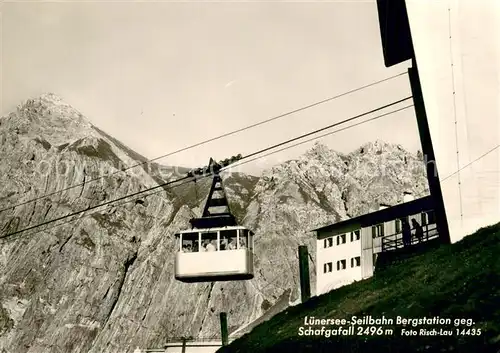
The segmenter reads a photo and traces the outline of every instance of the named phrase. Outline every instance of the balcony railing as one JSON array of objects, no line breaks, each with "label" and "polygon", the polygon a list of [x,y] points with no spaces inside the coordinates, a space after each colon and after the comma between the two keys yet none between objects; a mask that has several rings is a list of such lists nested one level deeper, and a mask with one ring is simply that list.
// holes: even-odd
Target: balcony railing
[{"label": "balcony railing", "polygon": [[[402,231],[397,233],[393,234],[382,237],[382,252],[393,251],[405,247],[402,235]],[[418,244],[427,242],[430,240],[435,239],[439,237],[437,230],[436,224],[429,224],[422,226],[423,234],[423,238],[417,239],[413,233],[410,242],[410,247]]]}]

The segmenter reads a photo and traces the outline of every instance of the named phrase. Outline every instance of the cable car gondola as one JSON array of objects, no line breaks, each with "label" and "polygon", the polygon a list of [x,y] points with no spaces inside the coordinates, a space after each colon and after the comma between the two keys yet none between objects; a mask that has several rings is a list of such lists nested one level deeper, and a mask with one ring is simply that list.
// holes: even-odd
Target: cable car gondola
[{"label": "cable car gondola", "polygon": [[[175,266],[175,278],[180,281],[188,283],[198,282],[231,281],[248,280],[253,278],[253,232],[237,224],[235,217],[231,214],[219,172],[221,168],[221,164],[225,166],[233,162],[226,160],[219,164],[211,159],[208,168],[212,168],[213,180],[201,218],[190,219],[191,229],[183,230],[176,234],[177,248]],[[188,173],[188,177],[203,173],[204,169],[200,168]],[[222,212],[211,211],[219,208],[225,208]],[[217,192],[220,197],[214,197]]]}]

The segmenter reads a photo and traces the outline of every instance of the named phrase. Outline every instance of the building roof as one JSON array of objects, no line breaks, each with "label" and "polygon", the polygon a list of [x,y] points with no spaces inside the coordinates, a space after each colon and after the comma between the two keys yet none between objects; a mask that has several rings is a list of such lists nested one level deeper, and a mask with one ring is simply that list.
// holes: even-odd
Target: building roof
[{"label": "building roof", "polygon": [[363,215],[342,221],[319,228],[312,230],[317,233],[318,239],[334,235],[340,234],[386,222],[407,216],[434,209],[434,205],[431,195],[418,199],[403,203],[387,208]]}]

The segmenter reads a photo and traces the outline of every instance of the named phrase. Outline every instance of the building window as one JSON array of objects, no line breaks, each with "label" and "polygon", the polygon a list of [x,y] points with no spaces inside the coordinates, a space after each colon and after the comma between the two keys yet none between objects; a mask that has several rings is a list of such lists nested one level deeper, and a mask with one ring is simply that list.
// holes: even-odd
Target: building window
[{"label": "building window", "polygon": [[351,232],[351,242],[356,241],[360,239],[360,230],[355,230],[357,231]]},{"label": "building window", "polygon": [[400,233],[402,230],[402,224],[400,219],[396,219],[395,222],[395,233]]},{"label": "building window", "polygon": [[421,225],[424,226],[428,224],[428,220],[427,213],[423,212],[421,215]]},{"label": "building window", "polygon": [[435,219],[435,214],[433,210],[432,210],[428,212],[427,213],[427,224],[435,224],[436,220]]},{"label": "building window", "polygon": [[345,260],[341,260],[337,261],[337,270],[342,270],[346,269],[347,265],[346,267],[346,260],[344,259]]},{"label": "building window", "polygon": [[360,256],[352,258],[351,259],[351,267],[360,267]]},{"label": "building window", "polygon": [[382,237],[384,236],[384,224],[379,224],[372,227],[372,236],[373,238]]},{"label": "building window", "polygon": [[324,273],[332,272],[333,268],[332,262],[329,262],[324,264]]},{"label": "building window", "polygon": [[333,245],[333,238],[332,237],[324,239],[324,248],[332,247]]},{"label": "building window", "polygon": [[345,244],[346,242],[346,234],[342,234],[337,237],[337,245]]}]

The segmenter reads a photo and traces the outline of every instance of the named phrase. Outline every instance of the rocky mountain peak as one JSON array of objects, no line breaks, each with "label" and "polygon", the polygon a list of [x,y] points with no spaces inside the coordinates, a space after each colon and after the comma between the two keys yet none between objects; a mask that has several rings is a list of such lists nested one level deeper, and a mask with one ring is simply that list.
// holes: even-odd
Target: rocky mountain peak
[{"label": "rocky mountain peak", "polygon": [[334,151],[330,149],[324,144],[319,141],[316,141],[313,146],[309,150],[308,149],[304,155],[304,157],[310,157],[308,156],[315,157],[322,157],[330,154]]},{"label": "rocky mountain peak", "polygon": [[99,136],[92,125],[83,114],[66,102],[59,96],[53,93],[45,93],[37,97],[28,99],[18,106],[16,111],[7,116],[4,126],[14,132],[20,135],[25,135],[29,137],[40,137],[47,141],[53,145],[58,145],[79,139],[88,136]]},{"label": "rocky mountain peak", "polygon": [[333,166],[337,168],[342,168],[342,164],[344,164],[344,155],[330,148],[318,141],[314,145],[312,148],[305,152],[301,159],[304,162],[309,163],[313,160],[320,163],[326,164],[329,166]]},{"label": "rocky mountain peak", "polygon": [[352,156],[356,155],[361,156],[370,156],[389,155],[401,157],[404,156],[409,156],[416,157],[415,153],[408,151],[398,144],[389,143],[378,139],[373,141],[368,142],[362,145],[357,149],[353,151],[348,155]]}]

